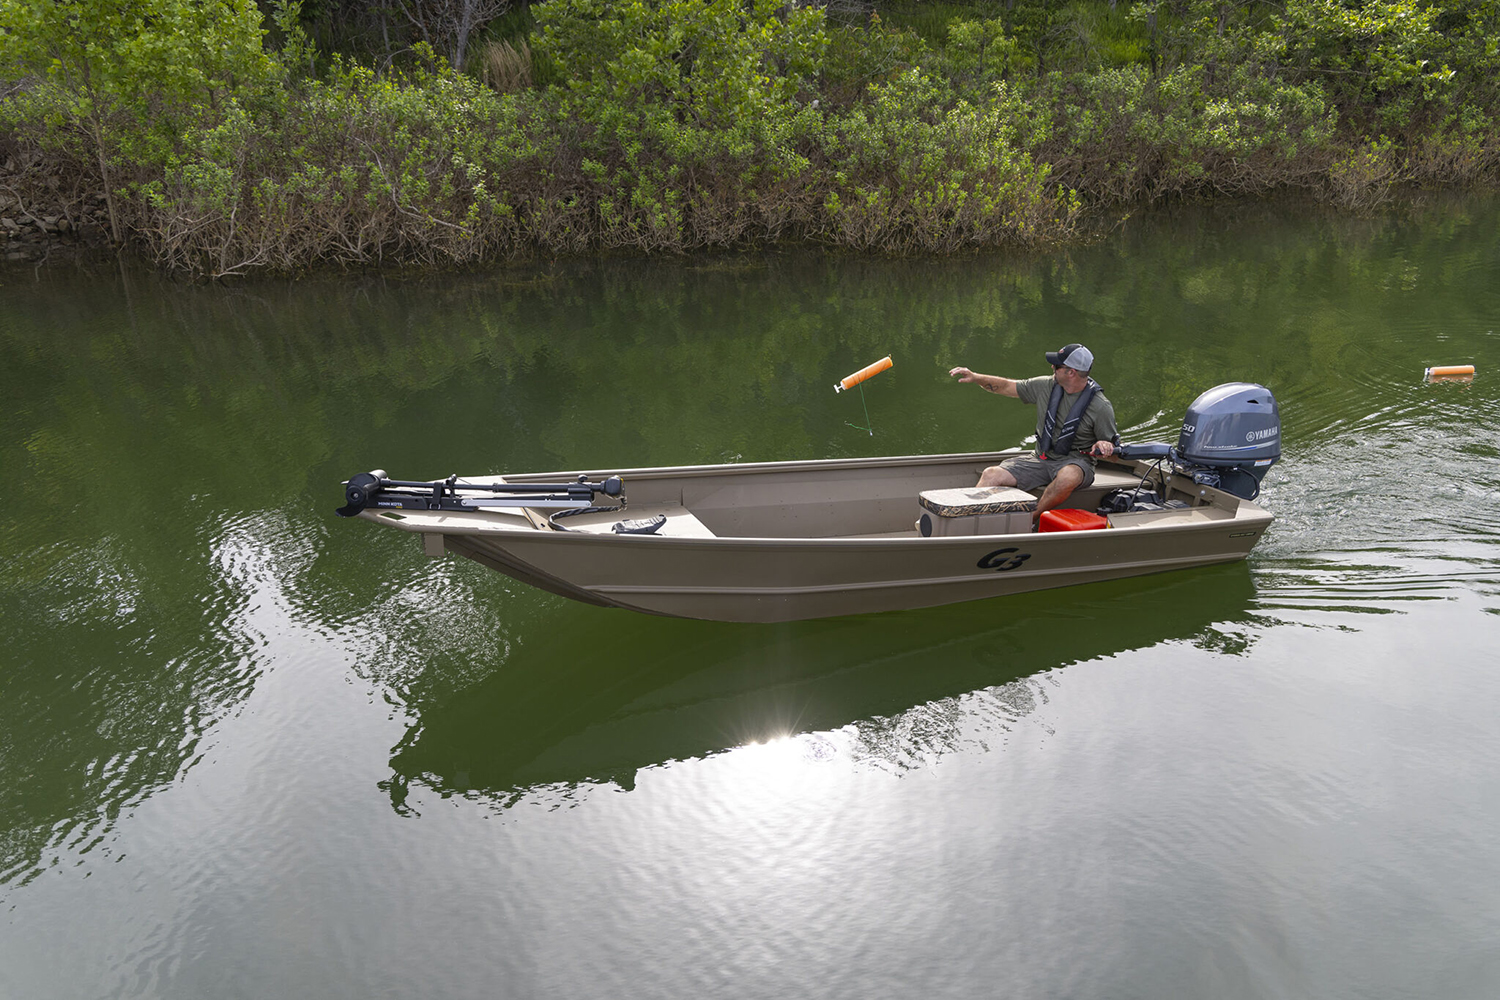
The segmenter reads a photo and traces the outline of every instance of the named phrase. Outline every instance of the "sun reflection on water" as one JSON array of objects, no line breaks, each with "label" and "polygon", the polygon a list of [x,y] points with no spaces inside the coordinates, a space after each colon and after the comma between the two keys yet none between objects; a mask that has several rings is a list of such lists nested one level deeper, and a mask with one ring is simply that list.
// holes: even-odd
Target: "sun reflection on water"
[{"label": "sun reflection on water", "polygon": [[722,783],[721,788],[732,798],[753,798],[763,795],[779,799],[796,798],[807,792],[826,792],[828,785],[846,774],[851,763],[850,755],[831,738],[837,734],[800,734],[783,733],[747,742],[717,758],[717,771]]}]

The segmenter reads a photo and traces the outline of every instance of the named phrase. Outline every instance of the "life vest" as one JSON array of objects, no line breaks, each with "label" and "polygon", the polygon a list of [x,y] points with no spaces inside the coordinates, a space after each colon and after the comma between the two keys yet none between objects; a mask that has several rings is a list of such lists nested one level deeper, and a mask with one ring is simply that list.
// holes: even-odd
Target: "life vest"
[{"label": "life vest", "polygon": [[[1037,458],[1045,459],[1049,450],[1057,450],[1065,454],[1071,452],[1073,440],[1083,417],[1094,396],[1101,392],[1101,387],[1090,377],[1060,428],[1056,427],[1057,412],[1065,394],[1062,386],[1054,381],[1043,425],[1038,435]],[[1058,432],[1054,439],[1054,431]]]}]

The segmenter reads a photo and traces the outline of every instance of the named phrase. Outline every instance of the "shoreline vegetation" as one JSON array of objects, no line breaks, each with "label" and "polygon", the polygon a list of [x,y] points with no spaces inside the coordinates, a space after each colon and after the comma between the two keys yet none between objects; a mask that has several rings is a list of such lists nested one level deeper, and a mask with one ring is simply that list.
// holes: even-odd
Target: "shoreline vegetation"
[{"label": "shoreline vegetation", "polygon": [[825,0],[263,0],[0,0],[0,254],[33,259],[48,240],[123,247],[167,271],[211,278],[386,266],[457,268],[528,257],[609,251],[664,253],[798,243],[888,254],[933,254],[1068,242],[1102,219],[1167,200],[1303,192],[1348,210],[1369,211],[1402,187],[1494,187],[1500,172],[1500,0]]}]

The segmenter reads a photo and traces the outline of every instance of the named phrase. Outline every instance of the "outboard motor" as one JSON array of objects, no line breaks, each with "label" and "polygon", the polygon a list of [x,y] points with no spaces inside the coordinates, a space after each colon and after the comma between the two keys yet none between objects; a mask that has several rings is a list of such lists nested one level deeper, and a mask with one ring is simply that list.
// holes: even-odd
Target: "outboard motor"
[{"label": "outboard motor", "polygon": [[1125,458],[1165,458],[1197,484],[1219,489],[1245,499],[1256,499],[1265,473],[1280,458],[1280,432],[1279,409],[1272,393],[1262,385],[1251,383],[1227,383],[1202,393],[1188,408],[1176,447],[1161,444],[1121,445],[1118,453]]}]

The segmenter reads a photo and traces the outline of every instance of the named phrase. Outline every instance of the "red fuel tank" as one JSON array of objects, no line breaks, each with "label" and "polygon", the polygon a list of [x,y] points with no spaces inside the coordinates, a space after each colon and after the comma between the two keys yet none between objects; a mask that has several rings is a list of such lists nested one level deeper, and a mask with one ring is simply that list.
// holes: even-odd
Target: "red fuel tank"
[{"label": "red fuel tank", "polygon": [[1039,519],[1039,532],[1092,530],[1106,528],[1108,525],[1107,518],[1085,510],[1066,508],[1060,508],[1042,512]]}]

